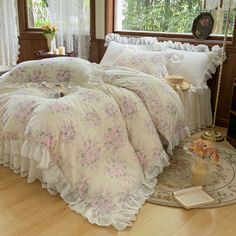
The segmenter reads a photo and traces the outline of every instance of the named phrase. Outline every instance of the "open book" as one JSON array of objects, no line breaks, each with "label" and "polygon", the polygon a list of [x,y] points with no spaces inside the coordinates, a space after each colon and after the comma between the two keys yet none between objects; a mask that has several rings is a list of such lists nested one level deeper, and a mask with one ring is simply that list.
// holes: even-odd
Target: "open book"
[{"label": "open book", "polygon": [[193,187],[178,191],[172,193],[175,200],[185,208],[188,209],[193,208],[207,204],[215,202],[215,200],[205,192],[202,188],[202,186],[196,186],[198,187]]}]

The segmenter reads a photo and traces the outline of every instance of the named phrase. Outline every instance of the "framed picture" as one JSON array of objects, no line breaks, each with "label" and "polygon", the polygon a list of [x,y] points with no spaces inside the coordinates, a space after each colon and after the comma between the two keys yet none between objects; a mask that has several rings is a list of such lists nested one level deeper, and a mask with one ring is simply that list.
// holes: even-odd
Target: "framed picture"
[{"label": "framed picture", "polygon": [[203,12],[195,18],[193,24],[192,28],[192,32],[194,36],[196,39],[200,39],[204,40],[208,38],[212,31],[213,26],[214,22],[214,20],[211,14],[207,12]]}]

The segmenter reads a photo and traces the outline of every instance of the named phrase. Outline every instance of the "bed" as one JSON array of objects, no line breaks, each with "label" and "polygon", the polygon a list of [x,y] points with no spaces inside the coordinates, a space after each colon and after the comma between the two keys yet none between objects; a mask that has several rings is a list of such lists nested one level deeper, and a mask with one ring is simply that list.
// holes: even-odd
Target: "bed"
[{"label": "bed", "polygon": [[59,58],[43,59],[45,60],[22,62],[0,78],[0,164],[12,169],[31,183],[38,179],[51,194],[59,194],[68,204],[70,208],[86,217],[91,223],[103,226],[111,225],[120,231],[131,225],[138,211],[153,191],[157,181],[156,177],[169,164],[168,155],[173,149],[188,133],[184,111],[181,101],[175,91],[163,81],[152,76],[132,69],[116,67],[108,68],[77,58]]},{"label": "bed", "polygon": [[[219,46],[215,46],[210,49],[205,45],[199,45],[195,46],[187,43],[175,42],[170,41],[158,42],[157,38],[153,37],[128,37],[117,34],[109,34],[106,36],[105,45],[107,48],[106,52],[100,64],[106,67],[119,66],[132,68],[152,75],[159,79],[163,79],[168,75],[180,75],[190,84],[190,88],[186,90],[178,89],[177,90],[185,109],[187,120],[187,124],[191,133],[194,133],[212,125],[211,92],[211,91],[207,85],[207,81],[215,73],[217,68],[221,63],[221,49]],[[157,62],[149,59],[156,55],[162,59]],[[174,53],[171,59],[168,58],[170,53]],[[144,58],[148,59],[144,63]]]},{"label": "bed", "polygon": [[[145,64],[147,71],[142,71],[119,64],[124,62],[123,58],[117,65],[105,66],[96,64],[77,58],[54,58],[21,63],[0,78],[0,164],[12,169],[31,183],[38,179],[51,194],[59,194],[72,210],[83,215],[91,223],[103,226],[111,225],[120,231],[131,225],[136,215],[146,200],[153,192],[157,181],[157,177],[169,163],[168,158],[175,146],[189,134],[189,130],[187,126],[186,111],[179,95],[166,82],[163,78],[168,72],[166,67],[165,60],[170,60],[173,64],[179,62],[183,57],[167,50],[164,54],[152,55],[148,63],[143,63],[143,57],[136,57],[135,67],[139,62],[140,68]],[[161,67],[150,67],[151,61]],[[153,45],[144,45],[145,51],[148,47]],[[193,96],[187,93],[183,96]],[[130,53],[137,53],[136,49]]]}]

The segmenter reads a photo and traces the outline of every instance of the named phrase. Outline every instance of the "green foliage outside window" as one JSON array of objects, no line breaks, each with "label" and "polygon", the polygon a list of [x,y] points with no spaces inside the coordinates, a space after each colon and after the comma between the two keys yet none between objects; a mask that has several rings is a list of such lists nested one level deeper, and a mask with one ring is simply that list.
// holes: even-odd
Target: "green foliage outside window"
[{"label": "green foliage outside window", "polygon": [[41,28],[41,26],[45,24],[50,22],[49,17],[47,1],[45,0],[27,0],[28,16],[28,23],[29,27],[37,28]]},{"label": "green foliage outside window", "polygon": [[[123,11],[122,30],[145,31],[165,32],[186,33],[191,33],[192,25],[193,21],[202,11],[202,0],[123,0]],[[234,18],[234,11],[231,15],[231,23],[229,33],[232,34]],[[224,29],[224,23],[223,26]]]}]

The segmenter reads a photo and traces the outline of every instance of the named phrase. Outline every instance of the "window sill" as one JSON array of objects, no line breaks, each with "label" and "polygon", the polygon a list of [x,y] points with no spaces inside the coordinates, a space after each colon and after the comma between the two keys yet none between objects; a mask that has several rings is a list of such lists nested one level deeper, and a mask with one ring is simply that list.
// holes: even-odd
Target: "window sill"
[{"label": "window sill", "polygon": [[[209,46],[219,45],[222,46],[223,44],[223,36],[214,35],[210,36],[207,40],[201,40],[195,39],[191,33],[185,33],[179,34],[181,33],[165,33],[137,31],[115,31],[113,32],[121,35],[132,36],[142,36],[157,37],[159,41],[166,41],[170,40],[175,41],[186,43],[197,44],[205,44]],[[233,45],[233,41],[232,37],[228,37],[227,40],[227,47],[231,48]]]}]

